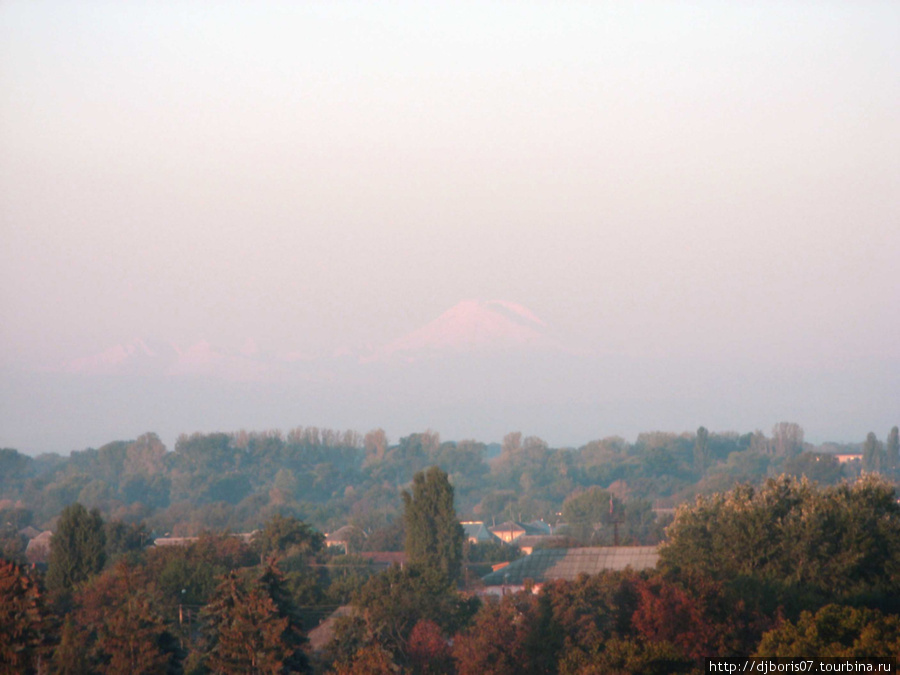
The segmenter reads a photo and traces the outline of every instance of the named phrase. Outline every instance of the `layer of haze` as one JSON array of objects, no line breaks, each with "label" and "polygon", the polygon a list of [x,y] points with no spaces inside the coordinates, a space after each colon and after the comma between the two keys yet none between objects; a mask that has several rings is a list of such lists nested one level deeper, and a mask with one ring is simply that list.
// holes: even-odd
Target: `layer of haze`
[{"label": "layer of haze", "polygon": [[[388,429],[393,438],[433,425],[448,438],[474,436],[487,442],[516,427],[562,444],[658,428],[768,428],[785,418],[798,421],[812,439],[856,440],[900,422],[900,7],[899,3],[259,3],[43,2],[7,0],[0,7],[0,362],[8,375],[0,402],[0,442],[28,451],[69,450],[143,432],[306,424]],[[140,397],[110,424],[78,382],[32,381],[23,375],[141,337],[186,344],[204,340],[238,349],[249,337],[265,349],[300,352],[314,359],[376,347],[411,331],[465,298],[503,299],[527,306],[571,346],[635,367],[634,390],[619,398],[587,377],[542,377],[527,408],[502,386],[467,403],[463,385],[443,412],[363,408],[337,390],[316,409],[281,408],[261,393],[220,420],[181,390],[177,420],[141,412]],[[690,405],[676,400],[687,381]],[[554,409],[553,424],[535,411]]]}]

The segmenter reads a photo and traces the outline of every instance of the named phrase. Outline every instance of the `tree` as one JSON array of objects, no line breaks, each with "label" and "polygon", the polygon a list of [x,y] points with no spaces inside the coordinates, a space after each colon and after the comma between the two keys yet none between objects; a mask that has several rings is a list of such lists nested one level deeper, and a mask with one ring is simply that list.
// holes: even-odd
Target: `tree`
[{"label": "tree", "polygon": [[126,447],[123,469],[125,474],[144,474],[150,476],[160,473],[164,470],[165,455],[167,451],[165,446],[155,433],[145,433]]},{"label": "tree", "polygon": [[792,598],[804,608],[841,597],[889,605],[900,603],[900,510],[893,487],[878,477],[868,475],[857,482],[819,489],[807,480],[785,476],[769,480],[759,489],[744,484],[727,493],[698,498],[693,507],[680,509],[668,531],[668,541],[660,550],[660,567],[674,575],[695,574],[726,582],[766,585],[766,597],[783,602]]},{"label": "tree", "polygon": [[894,659],[900,651],[900,617],[884,615],[876,610],[829,604],[814,613],[804,611],[797,622],[786,621],[776,628],[764,634],[756,651],[757,656],[773,657],[788,657],[873,658]]},{"label": "tree", "polygon": [[102,519],[99,512],[95,509],[90,512],[80,503],[75,503],[63,509],[58,522],[57,530],[52,538],[47,583],[50,589],[56,591],[70,591],[93,575],[101,572],[106,560],[105,549],[106,539]]},{"label": "tree", "polygon": [[152,543],[152,538],[144,523],[127,524],[113,519],[105,524],[106,554],[108,560],[113,561],[126,554],[143,549],[145,545]]},{"label": "tree", "polygon": [[408,652],[413,674],[418,675],[442,675],[453,672],[453,666],[450,646],[440,627],[433,621],[423,619],[416,624],[411,632],[408,643]]},{"label": "tree", "polygon": [[402,569],[396,565],[383,572],[370,578],[353,597],[353,604],[360,609],[364,620],[364,634],[360,636],[359,623],[346,622],[344,629],[353,634],[341,641],[348,642],[361,639],[365,643],[375,642],[389,650],[402,660],[406,660],[409,637],[414,627],[420,620],[426,619],[435,623],[448,634],[453,634],[468,622],[477,609],[478,601],[463,599],[450,585],[446,577],[439,571],[426,566],[408,566]]},{"label": "tree", "polygon": [[423,566],[439,572],[450,582],[455,582],[460,576],[465,535],[454,510],[454,492],[446,473],[435,465],[423,472],[415,473],[412,493],[403,491],[405,530],[406,534],[405,549],[410,563]]},{"label": "tree", "polygon": [[804,436],[804,432],[801,426],[796,423],[788,422],[780,422],[773,427],[772,434],[772,439],[775,455],[785,457],[791,457],[800,453],[803,448]]},{"label": "tree", "polygon": [[389,652],[376,644],[370,644],[356,651],[347,663],[338,663],[333,671],[334,675],[393,675],[401,671],[393,661]]},{"label": "tree", "polygon": [[52,660],[53,672],[59,675],[90,675],[91,671],[88,664],[85,652],[83,638],[75,624],[72,614],[68,614],[65,619],[62,626],[59,643],[54,650]]},{"label": "tree", "polygon": [[708,430],[701,425],[697,430],[693,457],[695,470],[701,477],[705,470],[709,461],[709,435]]},{"label": "tree", "polygon": [[454,639],[453,653],[459,675],[533,675],[555,672],[557,640],[548,634],[549,622],[548,603],[528,591],[505,596],[498,602],[489,602],[484,605],[472,625]]},{"label": "tree", "polygon": [[255,550],[259,552],[261,560],[269,556],[282,557],[289,553],[312,554],[316,553],[324,547],[324,535],[314,530],[307,524],[294,517],[286,517],[276,513],[260,530],[253,535],[252,544]]},{"label": "tree", "polygon": [[23,568],[13,562],[0,559],[0,633],[3,637],[0,641],[0,673],[7,674],[34,672],[43,654],[46,642],[45,631],[45,623],[46,615],[41,594],[37,584],[34,579],[27,574]]},{"label": "tree", "polygon": [[164,674],[174,662],[177,650],[177,643],[162,614],[163,598],[142,567],[136,567],[123,560],[82,587],[77,596],[80,606],[76,613],[77,626],[81,633],[81,644],[91,658],[93,669],[102,673]]},{"label": "tree", "polygon": [[898,426],[894,426],[889,433],[886,444],[885,463],[887,470],[895,473],[900,467],[900,430],[898,430]]},{"label": "tree", "polygon": [[884,450],[881,444],[878,440],[874,432],[869,432],[862,447],[862,463],[864,471],[879,472],[883,469]]},{"label": "tree", "polygon": [[0,494],[6,496],[18,491],[21,486],[22,480],[26,475],[32,460],[27,456],[20,453],[16,450],[11,448],[0,448]]},{"label": "tree", "polygon": [[287,602],[287,596],[280,587],[279,575],[270,568],[260,579],[249,579],[234,572],[228,573],[217,588],[210,604],[203,610],[202,615],[206,622],[209,647],[207,653],[207,665],[213,672],[225,675],[251,674],[256,675],[273,675],[292,672],[303,672],[306,668],[306,662],[299,648],[303,641],[293,611],[278,605]]},{"label": "tree", "polygon": [[782,466],[785,473],[798,477],[805,476],[821,485],[834,484],[840,481],[843,476],[843,468],[836,456],[829,454],[821,454],[810,452],[805,452],[786,460]]},{"label": "tree", "polygon": [[765,617],[746,610],[745,604],[725,592],[724,585],[696,576],[682,584],[656,574],[636,579],[638,606],[632,617],[634,632],[643,641],[669,644],[677,648],[683,658],[692,659],[715,656],[729,656],[746,653],[754,648],[763,632],[772,625]]},{"label": "tree", "polygon": [[617,512],[621,515],[622,507],[609,492],[601,488],[594,486],[584,491],[569,496],[562,505],[562,517],[569,526],[572,534],[583,542],[588,544],[593,542],[597,530],[610,524]]},{"label": "tree", "polygon": [[368,432],[364,437],[365,461],[365,465],[369,465],[378,463],[384,460],[388,445],[388,440],[385,430],[378,428]]}]

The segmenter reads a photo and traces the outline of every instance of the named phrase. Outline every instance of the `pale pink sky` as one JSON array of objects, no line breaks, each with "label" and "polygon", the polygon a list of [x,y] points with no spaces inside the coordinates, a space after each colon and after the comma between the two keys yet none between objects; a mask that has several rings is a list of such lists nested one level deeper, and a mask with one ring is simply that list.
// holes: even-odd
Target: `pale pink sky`
[{"label": "pale pink sky", "polygon": [[[808,435],[848,437],[898,422],[900,365],[900,6],[896,2],[822,3],[334,3],[80,3],[11,0],[0,4],[0,364],[18,374],[90,356],[140,338],[238,351],[252,338],[262,351],[324,357],[370,351],[407,335],[466,298],[510,301],[528,308],[575,348],[643,363],[645,387],[695,367],[729,372],[729,386],[800,367],[809,384],[796,390]],[[612,414],[597,436],[665,425],[692,429],[705,420],[767,428],[792,412],[786,402],[767,408],[762,384],[741,418],[716,413],[715,393],[702,393],[686,412],[653,418],[653,405],[635,410],[627,426]],[[545,384],[548,400],[594,396],[592,384],[563,379]],[[8,384],[0,401],[0,428],[17,424],[14,403],[32,385]],[[361,427],[364,410],[319,411],[339,426]],[[426,413],[394,423],[397,436],[431,424]],[[863,398],[859,411],[846,409],[847,376]],[[497,410],[516,417],[506,392],[497,391]],[[562,431],[558,442],[584,442],[583,433]],[[321,423],[285,414],[273,424]],[[73,432],[73,444],[111,440]],[[140,414],[121,434],[143,433]],[[24,428],[0,442],[28,443]],[[264,421],[250,412],[238,427]],[[468,434],[465,424],[444,435]]]}]

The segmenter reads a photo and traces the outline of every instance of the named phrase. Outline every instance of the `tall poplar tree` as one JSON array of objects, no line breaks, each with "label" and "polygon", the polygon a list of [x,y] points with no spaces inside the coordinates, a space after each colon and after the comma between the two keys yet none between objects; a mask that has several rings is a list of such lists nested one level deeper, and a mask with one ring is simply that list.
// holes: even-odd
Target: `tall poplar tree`
[{"label": "tall poplar tree", "polygon": [[898,426],[894,426],[890,431],[886,443],[886,454],[885,458],[886,468],[891,471],[895,471],[900,469],[900,430],[898,430]]},{"label": "tall poplar tree", "polygon": [[425,471],[416,473],[413,480],[412,493],[403,491],[404,509],[404,521],[406,534],[405,549],[410,563],[420,565],[438,572],[451,582],[455,582],[460,576],[463,551],[464,531],[457,518],[454,507],[454,491],[445,472],[435,465]]},{"label": "tall poplar tree", "polygon": [[708,431],[704,426],[700,426],[697,430],[693,456],[695,471],[702,476],[707,467],[709,460],[709,435]]},{"label": "tall poplar tree", "polygon": [[884,451],[874,432],[869,432],[865,441],[862,447],[863,458],[862,459],[863,469],[868,471],[879,472],[883,469],[883,461]]}]

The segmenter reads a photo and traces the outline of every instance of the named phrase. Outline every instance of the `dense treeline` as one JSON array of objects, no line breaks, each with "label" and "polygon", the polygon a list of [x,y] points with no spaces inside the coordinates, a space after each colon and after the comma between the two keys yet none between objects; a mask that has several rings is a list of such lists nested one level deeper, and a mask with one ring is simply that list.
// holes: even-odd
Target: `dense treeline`
[{"label": "dense treeline", "polygon": [[[76,501],[101,513],[105,520],[129,524],[144,523],[151,534],[194,535],[206,530],[251,531],[276,514],[295,516],[326,532],[351,523],[363,533],[359,546],[374,550],[398,550],[402,541],[399,491],[423,468],[436,464],[450,475],[460,516],[489,522],[543,520],[555,524],[565,519],[582,539],[596,543],[610,541],[600,506],[612,494],[624,517],[622,540],[652,542],[661,534],[651,513],[653,504],[670,506],[699,495],[726,490],[738,482],[755,482],[778,474],[804,475],[826,486],[857,475],[862,470],[876,470],[894,479],[898,467],[897,428],[893,429],[883,444],[873,433],[858,445],[814,447],[804,442],[800,426],[781,422],[768,437],[759,431],[747,434],[698,432],[680,434],[657,432],[640,434],[633,444],[615,436],[591,442],[579,448],[552,448],[539,438],[510,432],[499,446],[472,441],[444,442],[433,432],[411,434],[392,445],[380,429],[363,435],[308,427],[282,432],[192,434],[180,436],[172,452],[151,432],[133,441],[115,441],[99,448],[73,452],[70,457],[43,455],[32,458],[11,449],[0,449],[0,536],[7,555],[14,558],[24,544],[15,534],[23,527],[51,528],[62,509]],[[862,452],[862,460],[840,464],[835,452]]]},{"label": "dense treeline", "polygon": [[[526,591],[494,598],[478,595],[454,563],[462,554],[462,543],[453,514],[453,490],[444,472],[435,466],[417,475],[403,501],[408,564],[341,585],[337,565],[324,550],[322,535],[297,519],[276,515],[248,541],[240,537],[208,534],[188,546],[149,547],[138,539],[116,553],[109,552],[108,522],[76,502],[61,513],[48,572],[0,560],[0,673],[324,673],[493,674],[704,673],[703,658],[740,655],[898,659],[900,655],[900,506],[894,486],[874,475],[824,488],[787,475],[696,499],[678,510],[655,570],[613,572],[548,583],[537,593]],[[350,602],[324,649],[310,650],[306,635],[318,622],[306,602],[323,602],[330,592],[334,604]],[[433,539],[456,543],[435,551]],[[431,518],[435,527],[415,525]]]}]

